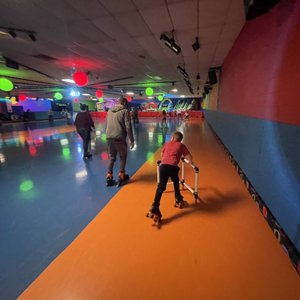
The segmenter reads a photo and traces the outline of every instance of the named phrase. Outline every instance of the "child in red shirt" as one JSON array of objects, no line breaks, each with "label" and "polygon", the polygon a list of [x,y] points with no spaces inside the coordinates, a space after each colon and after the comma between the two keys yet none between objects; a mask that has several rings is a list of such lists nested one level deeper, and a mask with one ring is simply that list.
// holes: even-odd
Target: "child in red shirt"
[{"label": "child in red shirt", "polygon": [[167,183],[170,176],[174,186],[175,200],[175,205],[181,207],[182,201],[183,203],[183,198],[180,192],[179,182],[179,178],[178,174],[180,169],[178,165],[182,156],[192,163],[192,157],[187,147],[181,142],[183,138],[183,134],[178,131],[173,133],[171,141],[167,142],[162,149],[162,159],[161,163],[159,167],[160,181],[158,184],[156,192],[153,203],[150,209],[149,216],[153,215],[159,220],[161,219],[162,215],[159,209],[161,197],[166,188]]}]

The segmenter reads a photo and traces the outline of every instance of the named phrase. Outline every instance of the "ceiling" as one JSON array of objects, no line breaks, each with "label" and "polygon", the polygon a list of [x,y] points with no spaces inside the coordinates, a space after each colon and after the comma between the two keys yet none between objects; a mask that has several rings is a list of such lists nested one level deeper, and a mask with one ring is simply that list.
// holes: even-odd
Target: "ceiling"
[{"label": "ceiling", "polygon": [[[95,90],[101,88],[104,92],[104,97],[113,97],[130,90],[135,92],[134,98],[143,94],[145,87],[153,87],[155,95],[169,93],[172,88],[178,88],[178,94],[200,96],[208,78],[208,70],[213,67],[220,67],[245,23],[244,0],[87,0],[33,0],[29,1],[11,0],[1,2],[0,37],[0,77],[10,78],[16,88],[9,94],[16,95],[21,92],[32,97],[44,96],[51,97],[56,90],[67,94],[67,87],[74,85],[61,82],[62,78],[71,78],[75,70],[87,73],[89,79],[88,86],[81,88],[81,92],[93,94]],[[176,44],[181,47],[181,52],[177,54],[167,47],[160,38],[162,33],[175,40]],[[7,67],[5,57],[19,63],[19,69]],[[189,89],[182,73],[178,71],[178,66],[185,70],[191,88]],[[200,49],[194,51],[192,45],[199,36]],[[10,35],[7,28],[15,29],[16,37]],[[35,42],[28,36],[29,32],[34,32]]]}]

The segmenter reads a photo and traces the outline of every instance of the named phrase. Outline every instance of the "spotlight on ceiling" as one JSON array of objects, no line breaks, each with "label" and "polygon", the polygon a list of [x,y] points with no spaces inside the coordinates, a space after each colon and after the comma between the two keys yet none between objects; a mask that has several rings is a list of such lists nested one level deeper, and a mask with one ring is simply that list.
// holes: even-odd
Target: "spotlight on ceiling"
[{"label": "spotlight on ceiling", "polygon": [[178,55],[181,51],[181,50],[180,46],[176,44],[174,38],[170,38],[165,35],[166,34],[161,34],[160,36],[160,40],[163,40],[165,43],[165,45]]},{"label": "spotlight on ceiling", "polygon": [[34,42],[36,41],[36,37],[35,37],[34,33],[29,33],[28,35],[30,39]]},{"label": "spotlight on ceiling", "polygon": [[197,36],[196,39],[194,43],[192,45],[193,50],[196,51],[201,48],[200,47],[199,39]]},{"label": "spotlight on ceiling", "polygon": [[8,33],[11,37],[16,38],[17,36],[16,32],[13,30],[9,30]]}]

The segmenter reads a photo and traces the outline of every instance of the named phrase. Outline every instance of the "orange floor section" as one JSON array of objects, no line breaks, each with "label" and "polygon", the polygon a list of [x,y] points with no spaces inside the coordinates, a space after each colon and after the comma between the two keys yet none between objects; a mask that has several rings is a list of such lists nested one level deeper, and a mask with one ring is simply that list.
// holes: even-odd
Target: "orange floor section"
[{"label": "orange floor section", "polygon": [[[148,161],[132,178],[131,183],[123,187],[120,191],[63,253],[60,254],[18,299],[114,299],[119,300],[152,299],[203,299],[207,300],[214,299],[281,299],[300,300],[300,281],[297,273],[272,233],[224,152],[207,125],[201,121],[190,121],[183,126],[186,144],[193,154],[195,164],[200,167],[199,194],[202,200],[200,204],[195,204],[193,196],[189,191],[182,192],[189,205],[181,210],[173,206],[174,198],[171,185],[163,195],[161,209],[164,219],[161,230],[152,226],[153,221],[145,217],[153,199],[156,186],[156,161],[160,156],[159,150],[152,161]],[[194,178],[193,170],[188,169],[186,180],[190,184]]]}]

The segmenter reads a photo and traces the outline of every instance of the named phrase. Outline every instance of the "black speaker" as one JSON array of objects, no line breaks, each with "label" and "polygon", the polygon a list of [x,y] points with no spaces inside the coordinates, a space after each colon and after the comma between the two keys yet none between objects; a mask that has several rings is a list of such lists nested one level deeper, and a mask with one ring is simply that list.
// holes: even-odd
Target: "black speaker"
[{"label": "black speaker", "polygon": [[10,68],[17,69],[19,69],[19,64],[16,62],[6,57],[3,57],[5,61],[5,65]]},{"label": "black speaker", "polygon": [[209,84],[212,85],[217,83],[217,79],[216,72],[215,70],[209,70],[208,74]]},{"label": "black speaker", "polygon": [[280,1],[278,0],[244,0],[245,6],[246,16],[246,20],[251,20],[257,17],[266,13],[274,6]]},{"label": "black speaker", "polygon": [[208,86],[204,86],[204,92],[205,94],[209,94],[210,91]]}]

